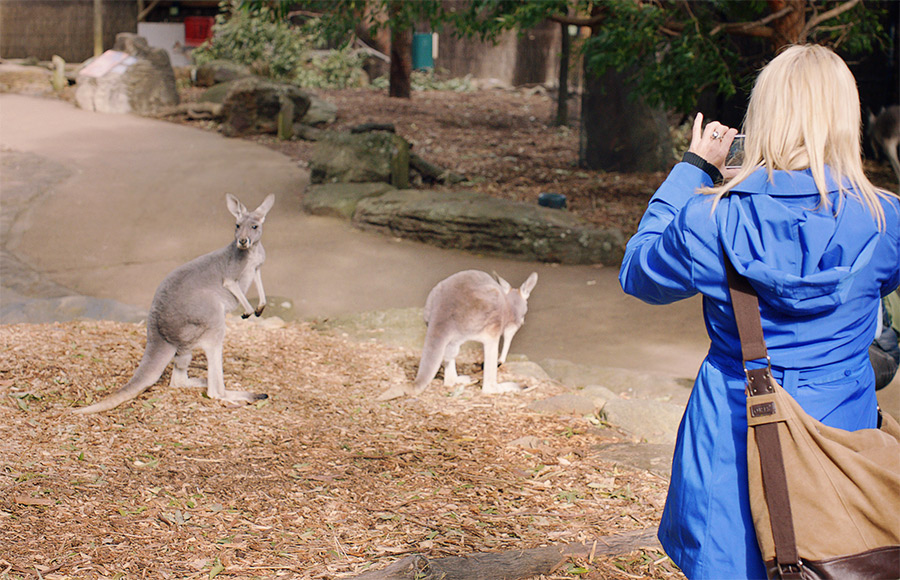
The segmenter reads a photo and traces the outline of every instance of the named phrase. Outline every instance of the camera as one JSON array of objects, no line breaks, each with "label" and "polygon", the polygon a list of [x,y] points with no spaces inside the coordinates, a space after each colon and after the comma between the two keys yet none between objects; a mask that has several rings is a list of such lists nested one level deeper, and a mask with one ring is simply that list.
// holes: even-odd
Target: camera
[{"label": "camera", "polygon": [[741,167],[743,163],[744,153],[744,146],[745,134],[738,134],[735,137],[729,149],[726,159],[725,166],[729,169],[736,169]]}]

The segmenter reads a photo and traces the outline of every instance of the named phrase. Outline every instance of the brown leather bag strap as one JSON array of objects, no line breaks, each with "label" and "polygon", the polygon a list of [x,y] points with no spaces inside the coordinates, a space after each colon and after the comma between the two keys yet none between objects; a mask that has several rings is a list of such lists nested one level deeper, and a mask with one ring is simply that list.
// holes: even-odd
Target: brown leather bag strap
[{"label": "brown leather bag strap", "polygon": [[[777,423],[767,423],[752,427],[759,452],[763,483],[779,572],[781,578],[799,578],[800,569],[784,463],[781,449]],[[747,369],[747,362],[768,358],[759,309],[758,296],[747,279],[737,273],[726,253],[724,261],[734,312],[740,338],[745,371],[747,376],[747,397],[774,392],[769,366],[756,369]]]}]

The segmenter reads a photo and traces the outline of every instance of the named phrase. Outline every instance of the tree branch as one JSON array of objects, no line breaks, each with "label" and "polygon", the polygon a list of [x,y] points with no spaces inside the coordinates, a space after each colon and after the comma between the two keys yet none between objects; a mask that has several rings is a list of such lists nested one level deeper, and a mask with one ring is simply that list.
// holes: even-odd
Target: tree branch
[{"label": "tree branch", "polygon": [[601,23],[606,18],[605,7],[601,5],[601,12],[589,17],[582,17],[563,15],[554,15],[549,17],[548,20],[562,24],[588,27],[592,27]]},{"label": "tree branch", "polygon": [[753,34],[753,30],[772,30],[767,28],[768,23],[783,17],[793,11],[793,6],[787,6],[780,10],[770,14],[763,18],[756,21],[743,23],[723,23],[712,30],[711,36],[722,30],[728,33],[735,34],[744,34],[756,36],[771,36],[771,32],[759,34]]},{"label": "tree branch", "polygon": [[814,28],[826,20],[836,17],[845,12],[855,7],[861,0],[848,0],[848,1],[809,20],[805,25],[802,32],[802,38],[805,38],[809,33]]},{"label": "tree branch", "polygon": [[[773,21],[785,16],[794,10],[792,6],[787,6],[758,20],[750,22],[724,23],[720,23],[713,27],[709,36],[714,36],[722,32],[735,35],[768,38],[772,37],[774,33],[773,29],[766,26]],[[687,25],[682,22],[667,22],[661,30],[670,35],[674,32],[683,32]],[[860,0],[852,0],[851,1],[857,2]]]}]

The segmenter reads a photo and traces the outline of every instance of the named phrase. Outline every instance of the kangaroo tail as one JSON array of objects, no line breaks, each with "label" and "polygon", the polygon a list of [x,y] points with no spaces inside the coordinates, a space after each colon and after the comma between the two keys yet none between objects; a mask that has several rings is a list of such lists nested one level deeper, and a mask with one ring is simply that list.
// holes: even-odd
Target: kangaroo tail
[{"label": "kangaroo tail", "polygon": [[436,335],[433,325],[429,325],[426,335],[421,358],[414,384],[415,393],[422,393],[435,376],[440,368],[444,355],[447,344],[447,340],[440,340]]},{"label": "kangaroo tail", "polygon": [[109,410],[136,397],[158,381],[176,352],[176,348],[168,343],[159,336],[148,334],[148,341],[142,359],[132,378],[120,389],[105,399],[95,404],[85,407],[75,409],[74,412],[82,414],[89,414]]}]

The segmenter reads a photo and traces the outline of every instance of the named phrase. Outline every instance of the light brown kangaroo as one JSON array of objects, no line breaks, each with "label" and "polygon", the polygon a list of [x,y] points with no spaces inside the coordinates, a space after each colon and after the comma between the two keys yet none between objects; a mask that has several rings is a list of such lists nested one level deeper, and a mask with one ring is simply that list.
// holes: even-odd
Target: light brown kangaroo
[{"label": "light brown kangaroo", "polygon": [[[532,273],[520,288],[512,288],[510,284],[498,276],[496,280],[484,271],[466,270],[454,274],[437,284],[431,291],[426,300],[424,316],[427,327],[425,341],[417,375],[413,384],[389,390],[380,396],[379,400],[387,400],[404,395],[417,396],[427,388],[444,361],[444,386],[451,386],[470,383],[468,376],[458,376],[455,361],[462,344],[468,341],[482,342],[484,350],[483,393],[492,394],[519,391],[519,385],[512,382],[497,383],[497,366],[505,362],[512,339],[522,325],[527,311],[527,301],[538,279],[537,273]],[[501,337],[503,343],[500,351]]]},{"label": "light brown kangaroo", "polygon": [[[225,389],[223,371],[223,344],[226,315],[239,305],[243,307],[243,318],[261,314],[267,303],[259,270],[265,259],[265,251],[260,241],[265,218],[274,203],[274,195],[269,195],[257,209],[250,213],[234,195],[226,194],[227,207],[237,220],[234,239],[229,245],[188,262],[167,275],[156,291],[147,320],[147,344],[140,364],[127,384],[107,398],[92,405],[75,410],[79,413],[94,413],[108,410],[134,398],[157,382],[173,357],[174,365],[170,382],[172,387],[203,387],[202,379],[189,378],[187,372],[194,348],[203,348],[207,359],[207,396],[229,403],[247,402],[267,398],[267,395]],[[245,295],[251,283],[255,284],[260,299],[255,311]]]}]

